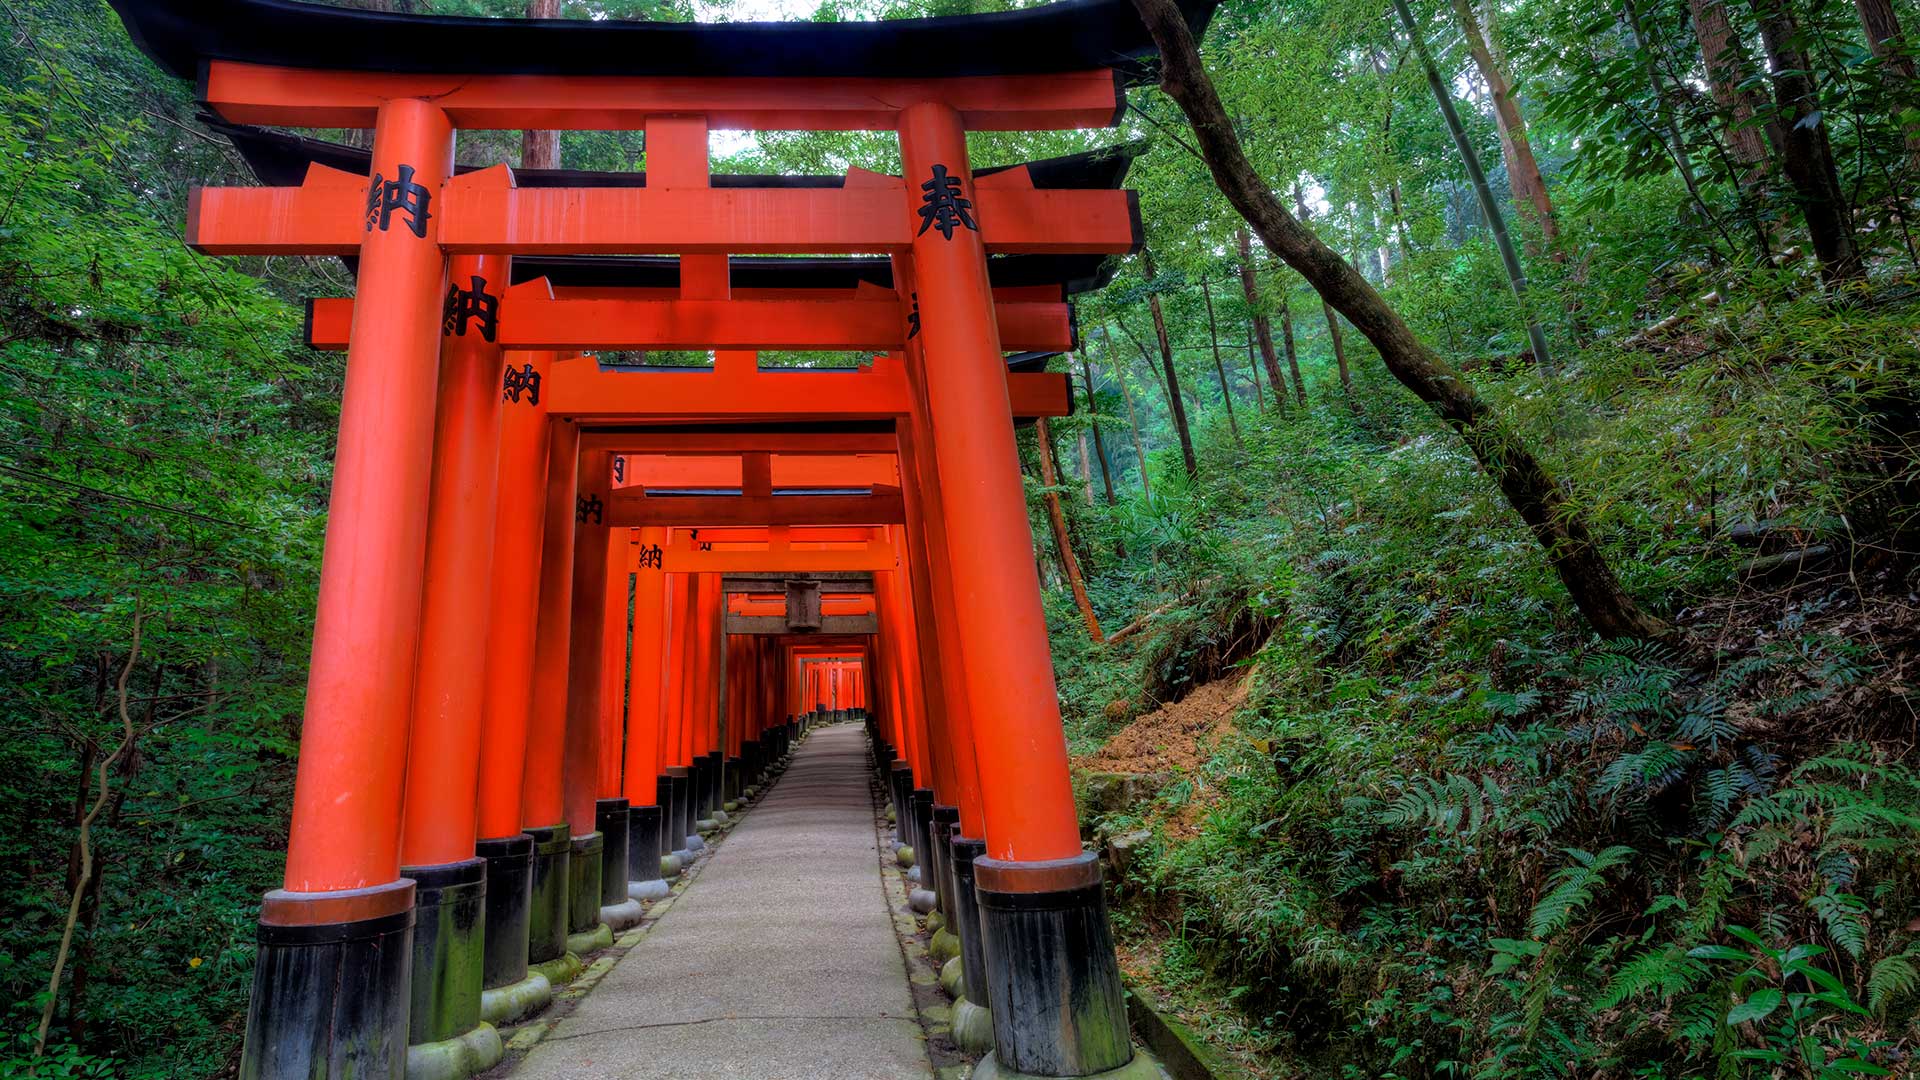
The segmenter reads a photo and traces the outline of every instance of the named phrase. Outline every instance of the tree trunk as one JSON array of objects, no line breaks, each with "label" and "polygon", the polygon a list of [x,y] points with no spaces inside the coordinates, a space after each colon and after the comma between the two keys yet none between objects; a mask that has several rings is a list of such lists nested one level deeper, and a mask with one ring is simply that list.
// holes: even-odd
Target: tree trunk
[{"label": "tree trunk", "polygon": [[[1916,65],[1891,0],[1855,0],[1856,9],[1870,50],[1880,63],[1881,76],[1893,96],[1895,107],[1911,110],[1920,106],[1913,98],[1920,87],[1920,76],[1916,76]],[[1901,126],[1905,144],[1908,169],[1920,175],[1920,122],[1912,111],[1907,111]]]},{"label": "tree trunk", "polygon": [[[1335,309],[1323,293],[1323,313],[1327,324],[1329,337],[1336,364],[1338,375],[1349,409],[1358,415],[1360,410],[1354,391],[1344,345],[1343,335]],[[1296,182],[1294,194],[1299,220],[1304,223],[1311,219],[1301,188]],[[1354,270],[1354,276],[1360,277],[1359,272]]]},{"label": "tree trunk", "polygon": [[1749,83],[1755,71],[1730,24],[1723,0],[1689,0],[1690,16],[1702,52],[1711,94],[1726,120],[1724,136],[1729,153],[1744,174],[1736,178],[1743,187],[1761,179],[1769,170],[1769,136],[1778,145],[1779,133],[1775,122],[1761,123],[1762,99]]},{"label": "tree trunk", "polygon": [[1107,504],[1111,506],[1116,500],[1105,446],[1099,423],[1099,414],[1095,396],[1095,383],[1089,356],[1089,351],[1083,348],[1080,353],[1085,384],[1089,425],[1092,429],[1095,454],[1097,458]]},{"label": "tree trunk", "polygon": [[[529,169],[558,169],[561,161],[558,131],[525,130],[522,136],[521,167]],[[560,12],[560,0],[526,0],[525,12],[528,19],[558,19]]]},{"label": "tree trunk", "polygon": [[1203,278],[1201,282],[1208,320],[1209,342],[1232,433],[1236,443],[1240,442],[1240,436],[1232,400],[1232,394],[1221,358],[1214,310],[1211,300],[1209,283]]},{"label": "tree trunk", "polygon": [[1250,319],[1246,328],[1246,349],[1248,357],[1250,377],[1256,393],[1256,404],[1259,411],[1264,412],[1265,407],[1263,386],[1259,374],[1260,367],[1255,344],[1255,331]]},{"label": "tree trunk", "polygon": [[1800,28],[1789,0],[1754,0],[1754,9],[1768,56],[1778,119],[1784,130],[1783,168],[1804,216],[1824,280],[1833,283],[1865,279],[1865,265],[1857,246],[1846,197],[1840,183],[1809,60],[1799,46]]},{"label": "tree trunk", "polygon": [[1095,505],[1095,499],[1087,433],[1084,427],[1077,431],[1077,445],[1082,484],[1086,504],[1090,507]]},{"label": "tree trunk", "polygon": [[1058,482],[1054,461],[1051,432],[1045,416],[1036,419],[1037,443],[1045,501],[1057,554],[1089,636],[1096,644],[1105,640],[1087,593],[1071,543],[1057,488]]},{"label": "tree trunk", "polygon": [[[1249,233],[1243,228],[1237,231],[1240,278],[1243,296],[1252,316],[1254,336],[1258,343],[1262,361],[1266,368],[1269,382],[1274,388],[1277,406],[1283,414],[1287,412],[1286,396],[1284,392],[1285,382],[1278,364],[1273,344],[1270,323],[1260,308]],[[1304,405],[1305,401],[1304,391],[1299,382],[1297,363],[1294,367],[1295,392],[1299,402]],[[1289,351],[1289,363],[1294,361]]]},{"label": "tree trunk", "polygon": [[1543,372],[1553,370],[1545,335],[1527,303],[1528,286],[1524,271],[1506,230],[1504,218],[1493,196],[1476,151],[1462,124],[1448,88],[1433,59],[1422,30],[1416,22],[1405,0],[1393,0],[1394,7],[1423,66],[1430,87],[1468,174],[1507,274],[1512,292],[1519,303],[1536,363]]},{"label": "tree trunk", "polygon": [[1280,312],[1283,350],[1292,379],[1293,386],[1297,401],[1304,407],[1307,402],[1307,395],[1298,360],[1298,355],[1290,309],[1290,304],[1284,290],[1280,293]]},{"label": "tree trunk", "polygon": [[1531,147],[1526,124],[1513,91],[1512,83],[1490,44],[1491,34],[1483,31],[1470,0],[1453,0],[1453,8],[1473,60],[1488,88],[1492,100],[1503,158],[1516,204],[1530,208],[1534,226],[1549,245],[1558,237],[1557,221],[1552,202]]},{"label": "tree trunk", "polygon": [[1112,362],[1111,332],[1103,324],[1103,337],[1107,345],[1108,358],[1121,388],[1132,435],[1132,440],[1138,461],[1139,473],[1143,491],[1150,499],[1151,489],[1147,461],[1140,427],[1127,382],[1124,368]]},{"label": "tree trunk", "polygon": [[[1197,461],[1187,420],[1185,406],[1179,384],[1172,351],[1158,294],[1149,290],[1148,302],[1163,366],[1170,411],[1179,441],[1185,470],[1190,478],[1197,476]],[[1144,275],[1150,289],[1155,277],[1154,264],[1150,254],[1143,249],[1142,258]]]},{"label": "tree trunk", "polygon": [[1529,446],[1477,394],[1471,385],[1415,336],[1397,313],[1348,265],[1274,198],[1270,187],[1245,158],[1226,112],[1201,64],[1197,47],[1175,0],[1134,0],[1162,54],[1161,87],[1176,101],[1193,126],[1198,146],[1218,187],[1269,247],[1342,311],[1377,348],[1390,372],[1459,433],[1478,462],[1495,477],[1510,504],[1526,523],[1583,615],[1602,637],[1677,640],[1675,628],[1643,610],[1624,590],[1588,529],[1580,507],[1536,458]]}]

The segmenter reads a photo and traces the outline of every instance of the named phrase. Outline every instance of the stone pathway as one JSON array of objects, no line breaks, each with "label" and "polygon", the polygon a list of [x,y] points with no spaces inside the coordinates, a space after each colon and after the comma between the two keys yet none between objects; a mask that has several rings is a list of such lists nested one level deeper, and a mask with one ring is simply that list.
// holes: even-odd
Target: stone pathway
[{"label": "stone pathway", "polygon": [[812,1080],[925,1080],[932,1075],[879,869],[864,733],[858,725],[844,724],[815,731],[797,750],[788,770],[735,827],[661,921],[507,1074],[516,1080],[648,1080]]}]

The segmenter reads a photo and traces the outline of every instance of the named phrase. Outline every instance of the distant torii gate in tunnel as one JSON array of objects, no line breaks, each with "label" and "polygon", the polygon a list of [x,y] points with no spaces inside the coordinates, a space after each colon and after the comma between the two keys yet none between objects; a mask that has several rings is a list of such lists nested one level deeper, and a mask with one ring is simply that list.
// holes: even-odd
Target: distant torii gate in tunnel
[{"label": "distant torii gate in tunnel", "polygon": [[[312,308],[312,334],[349,354],[284,887],[265,898],[242,1076],[459,1074],[499,1049],[481,1014],[506,1016],[606,906],[605,856],[610,578],[625,566],[610,534],[621,528],[849,525],[885,527],[902,565],[874,573],[875,634],[858,650],[881,755],[905,752],[911,822],[965,949],[968,1003],[991,1008],[993,1051],[981,1075],[1086,1076],[1124,1069],[1132,1058],[1096,860],[1080,850],[1012,426],[1066,401],[1064,380],[1008,374],[1003,345],[1057,348],[1070,328],[1057,301],[996,290],[990,257],[1121,254],[1139,246],[1138,203],[1098,181],[1051,186],[1032,168],[975,173],[965,132],[1111,126],[1153,49],[1125,0],[1096,0],[980,16],[873,23],[708,26],[405,16],[271,0],[223,0],[216,18],[188,0],[113,0],[136,41],[228,123],[374,129],[365,168],[320,166],[266,188],[199,188],[189,202],[187,241],[203,253],[335,255],[355,259],[356,299]],[[711,428],[716,449],[741,451],[782,423],[881,442],[898,459],[898,483],[789,494],[615,494],[613,428]],[[903,175],[852,172],[828,185],[709,176],[707,137],[713,128],[896,131]],[[576,174],[535,188],[502,167],[456,172],[452,144],[457,128],[645,130],[648,174],[640,183]],[[725,658],[725,601],[714,573],[692,573],[669,640],[693,655],[678,669],[681,754],[710,756],[719,690],[705,681]],[[760,372],[725,352],[713,372],[611,372],[563,348],[861,348],[886,352],[862,372]],[[847,296],[733,296],[733,255],[881,255],[893,301],[857,284]],[[566,295],[552,282],[515,284],[514,258],[675,255],[674,295]],[[1212,4],[1194,0],[1188,18],[1203,25]]]}]

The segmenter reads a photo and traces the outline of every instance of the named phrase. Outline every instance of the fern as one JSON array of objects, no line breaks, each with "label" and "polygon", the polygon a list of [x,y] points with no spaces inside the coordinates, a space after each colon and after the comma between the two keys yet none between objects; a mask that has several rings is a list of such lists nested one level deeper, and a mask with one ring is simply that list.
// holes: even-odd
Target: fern
[{"label": "fern", "polygon": [[1847,893],[1827,892],[1812,897],[1808,902],[1809,907],[1815,912],[1836,944],[1857,960],[1864,958],[1867,942],[1867,904],[1858,897]]},{"label": "fern", "polygon": [[1920,946],[1914,946],[1902,953],[1885,957],[1873,965],[1867,984],[1868,1004],[1872,1011],[1884,1017],[1889,1006],[1920,988]]},{"label": "fern", "polygon": [[1595,854],[1576,849],[1563,849],[1575,863],[1558,871],[1549,879],[1550,891],[1533,908],[1529,921],[1529,930],[1534,938],[1543,939],[1561,931],[1593,899],[1598,888],[1605,883],[1605,873],[1636,855],[1631,847],[1615,845]]},{"label": "fern", "polygon": [[1626,1001],[1649,994],[1668,999],[1694,990],[1708,974],[1707,964],[1687,955],[1687,950],[1673,943],[1645,950],[1621,966],[1591,1006],[1596,1011],[1608,1010]]}]

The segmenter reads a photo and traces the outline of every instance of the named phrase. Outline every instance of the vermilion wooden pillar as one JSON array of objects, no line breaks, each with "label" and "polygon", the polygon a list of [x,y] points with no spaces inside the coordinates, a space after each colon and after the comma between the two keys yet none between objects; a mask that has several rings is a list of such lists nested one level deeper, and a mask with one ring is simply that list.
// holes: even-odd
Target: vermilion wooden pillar
[{"label": "vermilion wooden pillar", "polygon": [[628,893],[636,899],[659,899],[666,895],[662,861],[679,844],[664,844],[665,809],[672,805],[662,749],[666,651],[667,589],[663,562],[668,530],[656,525],[636,530],[632,641],[630,651],[623,791],[630,804]]},{"label": "vermilion wooden pillar", "polygon": [[547,977],[527,972],[533,876],[533,837],[522,831],[522,787],[525,773],[545,521],[549,424],[540,390],[555,355],[551,353],[509,353],[496,390],[502,400],[490,596],[483,687],[476,853],[487,861],[487,904],[482,1016],[497,1024],[543,1006],[552,998]]},{"label": "vermilion wooden pillar", "polygon": [[[379,106],[372,155],[374,208],[359,246],[358,287],[336,451],[284,885],[265,896],[260,917],[260,944],[241,1072],[247,1077],[340,1073],[396,1077],[405,1064],[413,881],[399,878],[402,795],[420,614],[432,452],[444,265],[429,201],[452,167],[453,133],[446,113],[423,101],[397,98]],[[343,1019],[316,1034],[310,1017],[346,1009],[340,986],[360,987]]]},{"label": "vermilion wooden pillar", "polygon": [[600,799],[624,798],[622,775],[624,762],[625,700],[628,677],[628,660],[631,574],[628,565],[631,555],[633,529],[612,529],[609,535],[606,572],[607,588],[603,609],[600,707],[599,711],[600,747],[597,793]]},{"label": "vermilion wooden pillar", "polygon": [[692,771],[692,711],[691,699],[693,654],[696,643],[697,579],[693,574],[672,574],[671,580],[668,679],[665,709],[666,726],[663,738],[673,799],[669,837],[674,844],[674,854],[684,862],[691,858],[694,845],[701,842],[694,830]]},{"label": "vermilion wooden pillar", "polygon": [[[571,620],[563,772],[566,818],[572,830],[568,890],[569,950],[577,953],[611,943],[611,929],[602,921],[606,813],[599,800],[601,704],[610,530],[604,521],[611,490],[611,457],[605,451],[579,452],[575,518],[575,548],[570,607]],[[617,800],[622,827],[625,815],[625,800]]]},{"label": "vermilion wooden pillar", "polygon": [[1124,1067],[1133,1059],[1121,987],[1096,856],[1082,852],[1021,477],[965,139],[959,113],[945,103],[921,102],[902,110],[899,133],[907,186],[903,208],[915,230],[912,246],[932,439],[949,524],[966,521],[967,540],[948,547],[957,596],[958,632],[966,664],[985,819],[987,855],[973,863],[999,1066],[1021,1073],[1077,1077]]},{"label": "vermilion wooden pillar", "polygon": [[532,703],[523,776],[523,824],[534,839],[532,897],[529,919],[529,960],[532,965],[562,964],[547,971],[565,971],[571,838],[562,779],[568,711],[568,663],[571,639],[579,433],[572,422],[550,420],[537,628],[532,685]]},{"label": "vermilion wooden pillar", "polygon": [[480,1020],[488,865],[475,855],[484,653],[490,612],[490,586],[501,404],[502,351],[490,340],[510,260],[500,256],[461,256],[450,261],[451,288],[443,326],[432,488],[428,511],[427,563],[403,815],[402,862],[417,888],[410,1028],[411,1055],[456,1053],[455,1047],[425,1047],[460,1037],[485,1061],[497,1062],[502,1051],[498,1036]]}]

